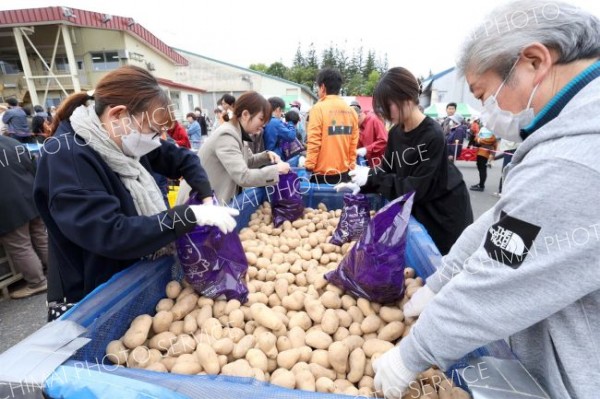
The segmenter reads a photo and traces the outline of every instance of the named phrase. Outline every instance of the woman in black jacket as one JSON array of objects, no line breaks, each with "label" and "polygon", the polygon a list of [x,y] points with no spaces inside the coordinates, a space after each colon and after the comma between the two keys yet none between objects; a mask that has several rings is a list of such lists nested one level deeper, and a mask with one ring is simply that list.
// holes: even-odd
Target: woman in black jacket
[{"label": "woman in black jacket", "polygon": [[391,69],[384,74],[374,92],[374,109],[381,109],[385,118],[394,124],[389,134],[385,154],[379,166],[373,169],[359,167],[350,173],[353,178],[353,183],[343,183],[337,186],[338,191],[351,191],[374,192],[382,194],[389,201],[409,192],[415,191],[412,215],[425,227],[442,254],[446,254],[465,228],[473,221],[469,195],[460,171],[448,159],[448,153],[441,126],[434,120],[424,115],[418,108],[418,101],[420,90],[418,80],[405,68],[397,67]]},{"label": "woman in black jacket", "polygon": [[[48,229],[50,253],[48,273],[48,287],[49,317],[54,318],[71,304],[78,301],[112,276],[143,257],[154,257],[168,252],[169,245],[180,236],[190,231],[197,225],[214,225],[225,231],[231,231],[235,226],[235,211],[211,205],[179,206],[167,210],[161,194],[150,172],[155,172],[173,179],[184,177],[201,199],[210,203],[211,188],[197,155],[160,139],[161,134],[170,121],[170,100],[152,75],[138,67],[126,66],[110,72],[99,82],[92,97],[86,93],[73,94],[62,103],[53,122],[54,135],[46,140],[40,160],[34,191],[35,203]],[[94,101],[92,105],[86,105],[90,99]]]}]

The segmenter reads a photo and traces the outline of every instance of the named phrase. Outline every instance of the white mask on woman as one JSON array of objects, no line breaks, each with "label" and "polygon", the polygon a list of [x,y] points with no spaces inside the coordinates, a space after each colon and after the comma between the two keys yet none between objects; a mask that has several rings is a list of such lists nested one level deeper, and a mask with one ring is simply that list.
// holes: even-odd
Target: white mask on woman
[{"label": "white mask on woman", "polygon": [[133,130],[127,135],[121,137],[123,153],[128,156],[140,158],[148,153],[161,146],[160,138],[159,134],[143,134],[136,130]]}]

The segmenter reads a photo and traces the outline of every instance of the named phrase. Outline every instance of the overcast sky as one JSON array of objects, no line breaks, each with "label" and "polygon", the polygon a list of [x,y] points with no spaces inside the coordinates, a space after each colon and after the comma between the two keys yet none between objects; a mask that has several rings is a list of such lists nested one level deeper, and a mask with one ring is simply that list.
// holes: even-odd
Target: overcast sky
[{"label": "overcast sky", "polygon": [[[406,1],[380,0],[303,0],[299,1],[235,0],[221,1],[165,0],[64,0],[60,3],[49,0],[1,0],[0,9],[29,8],[59,5],[133,18],[170,46],[183,49],[245,67],[253,63],[270,63],[280,61],[290,67],[299,42],[305,50],[312,41],[319,52],[331,43],[347,49],[349,54],[353,48],[374,49],[379,56],[387,53],[389,66],[404,66],[417,75],[427,75],[430,70],[435,73],[454,65],[461,42],[492,8],[506,0],[445,0],[410,0]],[[571,0],[571,2],[600,16],[600,0]]]}]

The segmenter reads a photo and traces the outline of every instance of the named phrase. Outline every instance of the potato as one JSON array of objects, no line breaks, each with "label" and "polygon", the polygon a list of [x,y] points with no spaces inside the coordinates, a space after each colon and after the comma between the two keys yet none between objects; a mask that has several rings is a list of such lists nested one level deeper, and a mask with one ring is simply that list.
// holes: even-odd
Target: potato
[{"label": "potato", "polygon": [[370,302],[364,298],[359,298],[357,301],[357,305],[360,310],[365,317],[375,314]]},{"label": "potato", "polygon": [[176,341],[177,337],[176,335],[169,331],[166,331],[153,336],[149,341],[148,346],[153,349],[157,349],[164,352],[168,350],[169,347]]},{"label": "potato", "polygon": [[284,327],[283,323],[279,317],[270,309],[266,305],[259,303],[254,303],[250,308],[253,319],[260,325],[264,326],[272,330],[280,330]]},{"label": "potato", "polygon": [[198,327],[196,319],[192,313],[190,313],[184,317],[183,333],[192,334],[198,329]]},{"label": "potato", "polygon": [[167,297],[173,299],[177,298],[180,294],[182,290],[181,284],[177,281],[171,281],[167,284],[166,289],[166,293]]},{"label": "potato", "polygon": [[304,299],[305,295],[299,291],[294,291],[291,295],[285,296],[282,300],[282,304],[286,309],[290,310],[294,310],[298,311],[304,308]]},{"label": "potato", "polygon": [[108,360],[109,360],[115,364],[121,365],[126,364],[129,353],[129,351],[123,344],[120,340],[114,340],[107,345],[106,352]]},{"label": "potato", "polygon": [[198,300],[198,295],[194,293],[191,293],[178,300],[170,311],[173,313],[174,320],[181,320],[195,308]]},{"label": "potato", "polygon": [[278,336],[277,341],[277,350],[280,352],[294,348],[290,340],[287,336]]},{"label": "potato", "polygon": [[325,377],[330,379],[333,380],[336,378],[337,373],[333,370],[326,368],[319,364],[315,363],[310,363],[309,365],[309,369],[316,379],[320,377]]},{"label": "potato", "polygon": [[127,331],[123,337],[122,341],[124,345],[128,348],[132,349],[144,344],[148,336],[153,320],[151,316],[145,314],[139,316],[134,319],[130,327]]},{"label": "potato", "polygon": [[235,345],[231,354],[234,359],[241,359],[245,357],[249,349],[253,347],[255,343],[255,337],[252,335],[246,335]]},{"label": "potato", "polygon": [[324,350],[314,350],[311,354],[310,363],[314,363],[320,365],[325,368],[330,368],[331,366],[329,360],[329,356],[328,351]]},{"label": "potato", "polygon": [[349,336],[350,336],[350,333],[348,329],[344,327],[339,327],[333,335],[333,336],[334,341],[340,341],[344,339]]},{"label": "potato", "polygon": [[214,318],[208,318],[202,323],[201,328],[202,333],[211,337],[217,340],[223,338],[223,329],[220,321]]},{"label": "potato", "polygon": [[134,368],[144,368],[149,365],[150,355],[148,348],[143,346],[139,346],[130,351],[130,352],[126,363],[127,367]]},{"label": "potato", "polygon": [[347,312],[352,318],[354,322],[361,323],[364,319],[364,315],[360,309],[356,306],[351,306],[347,311]]},{"label": "potato", "polygon": [[313,299],[307,296],[304,302],[305,308],[308,315],[313,321],[317,323],[321,323],[322,318],[325,311],[325,308],[321,301]]},{"label": "potato", "polygon": [[381,325],[381,320],[377,315],[373,314],[371,314],[365,318],[361,324],[361,329],[363,333],[364,334],[368,334],[376,332],[380,327]]},{"label": "potato", "polygon": [[265,374],[268,370],[268,360],[266,354],[259,349],[251,348],[246,354],[246,359],[251,367],[260,369]]},{"label": "potato", "polygon": [[176,303],[186,296],[195,292],[193,288],[189,286],[185,286],[187,287],[183,288],[175,300]]},{"label": "potato", "polygon": [[187,354],[192,353],[195,349],[197,343],[195,339],[190,336],[186,334],[182,334],[177,337],[175,342],[170,346],[167,352],[168,356],[175,356],[173,357],[179,356],[183,354]]},{"label": "potato", "polygon": [[402,336],[405,327],[403,323],[399,321],[393,321],[382,328],[379,332],[377,338],[382,340],[391,342],[395,341]]},{"label": "potato", "polygon": [[160,362],[156,362],[151,364],[145,369],[148,370],[158,372],[168,372],[168,370],[164,364]]},{"label": "potato", "polygon": [[349,372],[347,378],[350,382],[355,383],[359,382],[362,377],[364,376],[364,372],[366,363],[366,357],[364,351],[360,348],[356,348],[350,353],[349,360]]},{"label": "potato", "polygon": [[333,309],[328,309],[324,312],[321,324],[322,330],[326,333],[331,335],[335,333],[339,326],[339,320],[335,310]]},{"label": "potato", "polygon": [[316,389],[315,376],[309,371],[304,370],[299,372],[295,375],[296,381],[296,388],[301,390],[310,391],[315,391]]},{"label": "potato", "polygon": [[196,320],[197,326],[202,327],[205,321],[212,317],[212,306],[210,305],[203,305],[199,310],[199,311],[196,316]]},{"label": "potato", "polygon": [[270,259],[263,257],[259,257],[256,262],[256,266],[259,270],[260,272],[261,268],[263,270],[267,269],[270,265],[271,264]]},{"label": "potato", "polygon": [[245,327],[244,326],[244,314],[242,310],[238,309],[233,309],[229,315],[228,321],[228,325],[232,327],[241,328]]},{"label": "potato", "polygon": [[174,300],[169,298],[162,298],[157,304],[155,308],[156,312],[165,311],[169,311],[174,305]]},{"label": "potato", "polygon": [[179,374],[183,374],[190,375],[197,374],[202,371],[200,364],[196,362],[176,362],[171,369],[171,373]]},{"label": "potato", "polygon": [[299,348],[305,346],[306,338],[306,334],[304,330],[300,327],[299,326],[295,326],[290,329],[290,330],[288,334],[289,339],[292,347],[297,348]]},{"label": "potato", "polygon": [[209,374],[218,374],[220,370],[220,366],[217,353],[215,351],[210,345],[203,343],[199,343],[196,349],[195,353],[202,368]]},{"label": "potato", "polygon": [[327,393],[331,393],[335,392],[336,388],[336,386],[333,380],[326,377],[319,377],[316,381],[316,391],[318,392]]},{"label": "potato", "polygon": [[259,335],[256,339],[256,346],[270,359],[274,359],[277,357],[278,351],[276,347],[277,338],[272,332],[266,332]]},{"label": "potato", "polygon": [[342,342],[349,348],[350,352],[351,352],[357,348],[361,348],[364,344],[365,340],[361,337],[357,335],[350,335],[342,340],[341,342]]},{"label": "potato", "polygon": [[396,321],[403,321],[404,317],[404,315],[401,309],[396,308],[392,307],[384,306],[380,308],[378,315],[381,319],[387,323],[390,323]]},{"label": "potato", "polygon": [[363,333],[361,328],[361,324],[360,324],[356,322],[350,325],[349,330],[350,334],[356,336],[361,336]]},{"label": "potato", "polygon": [[339,321],[339,326],[347,328],[352,324],[353,320],[349,313],[342,309],[336,309],[335,312]]},{"label": "potato", "polygon": [[292,372],[288,370],[283,368],[279,368],[272,373],[270,379],[270,383],[290,389],[294,389],[296,385],[296,377]]},{"label": "potato", "polygon": [[277,356],[277,365],[282,368],[289,369],[297,363],[299,359],[301,353],[299,348],[295,348],[280,352],[279,352]]},{"label": "potato", "polygon": [[305,339],[306,345],[316,349],[327,349],[331,345],[333,341],[330,335],[322,331],[314,330],[306,333]]},{"label": "potato", "polygon": [[338,373],[346,373],[348,366],[348,358],[350,354],[349,349],[343,342],[335,342],[330,345],[328,350],[329,356],[329,361],[333,369]]},{"label": "potato", "polygon": [[220,339],[213,342],[212,347],[218,356],[219,355],[228,355],[232,352],[234,347],[234,343],[231,338],[227,337],[225,337]]},{"label": "potato", "polygon": [[362,348],[364,352],[367,357],[371,357],[376,353],[382,354],[393,348],[395,346],[389,342],[376,339],[372,339],[370,340],[366,340],[363,345]]}]

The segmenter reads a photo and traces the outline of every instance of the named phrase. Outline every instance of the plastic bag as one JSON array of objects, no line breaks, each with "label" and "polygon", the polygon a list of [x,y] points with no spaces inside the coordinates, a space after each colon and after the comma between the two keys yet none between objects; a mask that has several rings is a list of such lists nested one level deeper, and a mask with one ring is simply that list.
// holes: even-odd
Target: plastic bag
[{"label": "plastic bag", "polygon": [[303,200],[300,191],[300,182],[297,173],[291,172],[284,175],[280,175],[278,185],[267,187],[267,194],[270,199],[272,195],[272,204],[273,222],[275,227],[279,227],[283,222],[288,221],[292,222],[302,217],[304,210]]},{"label": "plastic bag", "polygon": [[[209,298],[216,298],[223,295],[227,300],[236,299],[243,303],[247,300],[248,292],[245,282],[245,277],[248,267],[247,259],[237,232],[224,234],[215,226],[198,226],[193,230],[176,240],[176,245],[178,257],[184,273],[185,278],[198,293]],[[201,203],[193,193],[188,200],[188,205],[196,205]]]},{"label": "plastic bag", "polygon": [[283,160],[286,161],[293,157],[302,153],[306,149],[302,142],[297,139],[288,142],[284,141],[281,143],[282,157]]},{"label": "plastic bag", "polygon": [[347,254],[341,262],[337,269],[326,274],[325,278],[333,284],[358,297],[366,298],[370,301],[378,303],[390,303],[401,299],[404,293],[405,248],[407,237],[407,231],[414,195],[413,191],[393,201],[380,210],[368,224],[367,228],[356,244]]},{"label": "plastic bag", "polygon": [[332,236],[331,243],[339,246],[347,242],[359,239],[369,222],[370,218],[370,206],[367,195],[361,194],[354,195],[346,193],[343,199],[344,203],[338,225]]}]

